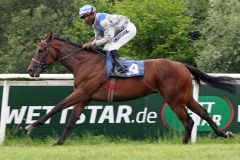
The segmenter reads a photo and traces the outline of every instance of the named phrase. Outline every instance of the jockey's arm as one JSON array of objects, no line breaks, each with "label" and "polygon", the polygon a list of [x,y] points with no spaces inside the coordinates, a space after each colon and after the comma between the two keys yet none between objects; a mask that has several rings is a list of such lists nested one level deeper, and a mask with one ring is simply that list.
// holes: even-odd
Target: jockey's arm
[{"label": "jockey's arm", "polygon": [[[115,30],[113,26],[111,25],[110,24],[108,20],[103,20],[105,21],[102,21],[101,25],[104,30],[104,37],[102,37],[99,39],[98,39],[99,37],[95,37],[96,42],[96,46],[101,46],[106,44],[107,43],[111,42],[114,37],[114,32]],[[95,36],[97,35],[99,34],[95,34]]]},{"label": "jockey's arm", "polygon": [[103,38],[99,32],[98,32],[97,28],[95,28],[93,27],[95,38],[95,40],[98,40]]}]

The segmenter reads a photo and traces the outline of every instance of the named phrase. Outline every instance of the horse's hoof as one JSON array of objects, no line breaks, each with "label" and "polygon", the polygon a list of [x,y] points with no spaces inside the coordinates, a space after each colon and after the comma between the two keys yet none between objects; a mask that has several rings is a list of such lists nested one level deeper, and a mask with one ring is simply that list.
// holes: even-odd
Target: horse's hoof
[{"label": "horse's hoof", "polygon": [[33,131],[35,127],[31,124],[27,126],[24,128],[28,131],[27,134],[28,135]]},{"label": "horse's hoof", "polygon": [[59,146],[63,146],[63,143],[57,142],[54,144],[53,145],[54,147]]},{"label": "horse's hoof", "polygon": [[228,130],[225,134],[227,135],[227,138],[234,138],[235,137],[233,133],[229,131]]}]

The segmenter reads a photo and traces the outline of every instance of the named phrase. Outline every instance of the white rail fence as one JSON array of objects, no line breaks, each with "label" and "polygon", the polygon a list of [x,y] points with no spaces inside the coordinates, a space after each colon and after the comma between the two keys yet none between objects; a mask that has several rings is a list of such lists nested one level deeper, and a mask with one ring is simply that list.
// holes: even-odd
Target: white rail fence
[{"label": "white rail fence", "polygon": [[[37,78],[33,78],[31,77],[27,74],[0,74],[0,86],[3,86],[2,105],[1,109],[0,134],[0,143],[1,145],[4,141],[5,137],[6,125],[6,118],[4,113],[6,113],[6,107],[8,106],[9,92],[10,86],[62,86],[72,86],[73,84],[73,75],[71,74],[42,74]],[[193,90],[193,94],[194,98],[198,101],[199,93],[199,86],[194,80],[193,82],[193,86],[194,86]],[[197,138],[197,123],[195,123],[195,124],[192,131],[192,135],[191,139],[192,143],[195,143]],[[240,74],[210,74],[208,75],[217,76],[226,76],[231,77],[235,79],[240,79]],[[195,114],[194,113],[192,117],[195,122],[197,122],[199,117]]]}]

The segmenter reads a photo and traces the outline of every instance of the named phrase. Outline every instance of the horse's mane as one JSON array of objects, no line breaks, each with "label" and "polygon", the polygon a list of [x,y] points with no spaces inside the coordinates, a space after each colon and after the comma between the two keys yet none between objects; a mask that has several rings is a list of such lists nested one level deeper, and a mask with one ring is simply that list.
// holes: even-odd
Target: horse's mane
[{"label": "horse's mane", "polygon": [[[67,37],[63,35],[56,35],[58,34],[54,35],[54,39],[56,39],[60,41],[62,41],[66,43],[77,47],[82,48],[83,45],[81,44],[77,44],[72,42],[70,37],[68,35]],[[105,54],[105,51],[100,48],[90,48],[91,50],[97,52],[95,51],[100,52],[104,54]]]},{"label": "horse's mane", "polygon": [[72,42],[70,37],[68,35],[68,37],[61,35],[54,35],[54,39],[56,39],[64,42],[68,44],[82,48],[82,44],[77,44]]}]

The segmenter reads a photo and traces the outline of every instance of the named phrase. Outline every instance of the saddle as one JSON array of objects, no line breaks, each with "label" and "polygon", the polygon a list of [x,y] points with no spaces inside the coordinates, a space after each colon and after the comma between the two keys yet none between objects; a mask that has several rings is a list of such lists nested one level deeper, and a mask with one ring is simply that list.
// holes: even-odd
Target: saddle
[{"label": "saddle", "polygon": [[144,75],[144,61],[142,60],[137,61],[135,60],[130,60],[121,58],[122,63],[125,68],[125,72],[123,73],[118,71],[117,67],[114,62],[110,53],[107,53],[106,56],[106,65],[107,75],[109,78],[113,77],[122,78],[139,77],[143,77]]}]

